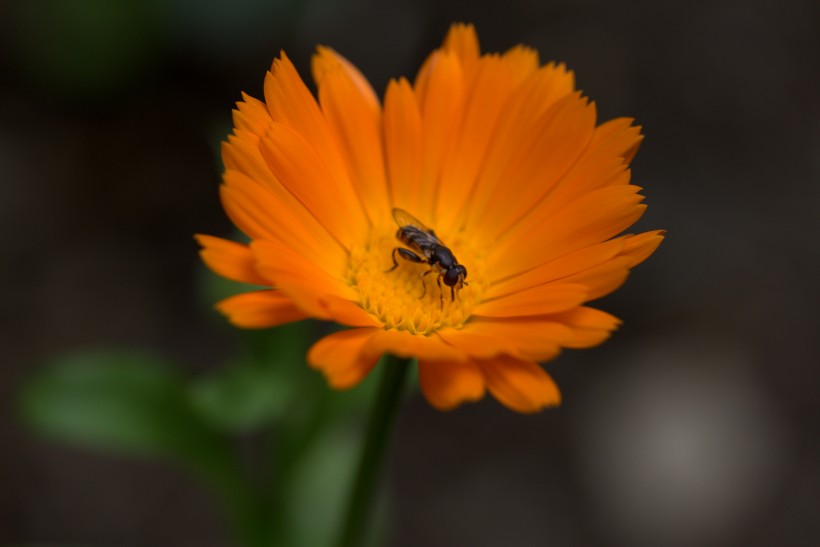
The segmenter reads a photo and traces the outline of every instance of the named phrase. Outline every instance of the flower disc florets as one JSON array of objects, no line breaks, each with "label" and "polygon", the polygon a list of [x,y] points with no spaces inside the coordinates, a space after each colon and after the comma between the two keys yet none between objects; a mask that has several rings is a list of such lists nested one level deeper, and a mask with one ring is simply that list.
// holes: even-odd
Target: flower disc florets
[{"label": "flower disc florets", "polygon": [[398,267],[390,271],[393,265],[391,257],[393,249],[401,245],[396,236],[396,224],[374,228],[365,244],[351,250],[346,280],[360,295],[359,305],[384,323],[385,328],[403,330],[415,334],[427,335],[443,327],[461,327],[470,316],[473,308],[480,299],[486,287],[485,265],[480,249],[474,247],[464,233],[454,234],[448,238],[442,238],[462,263],[469,265],[470,283],[458,291],[453,301],[449,287],[442,282],[440,288],[437,282],[438,272],[433,272],[423,277],[423,273],[431,269],[428,263],[415,263],[398,258]]}]

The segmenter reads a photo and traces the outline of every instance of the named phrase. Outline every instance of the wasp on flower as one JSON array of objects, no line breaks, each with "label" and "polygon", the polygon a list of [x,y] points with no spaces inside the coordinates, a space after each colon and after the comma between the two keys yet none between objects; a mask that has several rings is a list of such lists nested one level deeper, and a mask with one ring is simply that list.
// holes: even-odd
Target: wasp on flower
[{"label": "wasp on flower", "polygon": [[[398,267],[396,254],[411,262],[418,263],[426,263],[432,267],[421,274],[422,280],[429,274],[434,272],[438,274],[437,283],[440,290],[440,298],[442,309],[444,300],[441,284],[442,278],[451,291],[451,300],[455,300],[456,291],[469,284],[465,280],[467,276],[467,271],[465,267],[459,264],[452,251],[441,242],[432,229],[428,228],[412,215],[400,208],[393,208],[392,215],[399,227],[395,237],[412,250],[399,247],[395,247],[392,252],[393,267],[386,271],[390,272]],[[424,290],[420,298],[424,298],[426,291],[426,285],[422,283]]]},{"label": "wasp on flower", "polygon": [[[223,146],[224,174],[221,196],[225,212],[250,241],[247,245],[199,235],[204,262],[224,277],[269,288],[233,296],[216,305],[235,326],[263,328],[311,317],[353,327],[320,339],[307,354],[308,364],[322,371],[333,388],[351,388],[368,375],[383,354],[417,358],[421,391],[434,408],[449,409],[489,394],[518,412],[534,412],[561,402],[558,388],[540,364],[556,357],[564,348],[589,348],[605,341],[621,321],[587,304],[619,288],[634,267],[652,254],[663,239],[662,230],[623,234],[645,211],[639,187],[632,184],[629,166],[643,137],[628,117],[598,123],[595,106],[575,90],[574,75],[559,63],[542,64],[536,50],[518,45],[501,54],[481,54],[474,27],[456,23],[414,78],[391,81],[381,102],[363,75],[346,59],[327,47],[319,47],[311,65],[318,92],[315,98],[284,53],[274,61],[264,83],[264,102],[245,95],[234,113],[235,130]],[[422,274],[423,294],[418,298],[419,268],[399,267],[398,258],[430,267]],[[438,299],[427,293],[428,274],[437,275]],[[443,284],[450,288],[451,299],[446,307]],[[394,266],[385,272],[387,256]],[[429,222],[430,230],[412,215]]]}]

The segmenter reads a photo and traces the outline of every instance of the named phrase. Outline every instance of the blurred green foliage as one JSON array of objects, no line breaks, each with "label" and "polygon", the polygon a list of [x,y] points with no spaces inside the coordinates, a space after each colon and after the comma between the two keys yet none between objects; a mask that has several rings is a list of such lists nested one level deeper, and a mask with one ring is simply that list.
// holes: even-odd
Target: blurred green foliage
[{"label": "blurred green foliage", "polygon": [[186,383],[172,364],[162,358],[142,352],[93,350],[56,357],[32,377],[22,394],[21,408],[28,423],[39,432],[57,438],[78,441],[90,446],[135,455],[166,456],[185,458],[208,446],[209,428],[187,403]]},{"label": "blurred green foliage", "polygon": [[10,4],[5,15],[11,22],[11,48],[22,72],[35,83],[51,92],[75,98],[97,100],[139,84],[148,75],[159,70],[161,65],[174,55],[184,55],[186,62],[205,65],[216,63],[228,64],[251,53],[254,49],[271,42],[271,55],[276,51],[276,42],[292,28],[292,23],[304,6],[303,0],[235,0],[231,2],[198,2],[194,0],[28,0]]},{"label": "blurred green foliage", "polygon": [[[371,402],[377,386],[375,373],[351,391],[330,390],[321,375],[305,364],[306,351],[319,334],[318,324],[309,320],[260,331],[236,331],[238,352],[223,366],[201,377],[188,378],[174,360],[141,350],[93,349],[56,356],[37,367],[20,393],[19,408],[23,419],[38,435],[130,457],[162,458],[183,467],[208,484],[219,498],[242,545],[281,545],[313,547],[331,544],[338,530],[361,443],[362,416]],[[199,287],[203,302],[210,308],[213,302],[251,287],[227,281],[202,268]],[[247,458],[247,441],[259,453]],[[214,312],[217,321],[225,321]]]},{"label": "blurred green foliage", "polygon": [[135,81],[139,78],[159,46],[152,19],[149,2],[139,2],[96,0],[34,0],[16,5],[19,56],[27,73],[42,84],[61,92],[74,95],[98,95]]},{"label": "blurred green foliage", "polygon": [[[214,303],[232,294],[256,289],[221,278],[200,267],[196,283],[203,311],[236,338],[236,354],[203,376],[191,377],[178,360],[142,349],[96,348],[53,356],[34,369],[20,391],[18,408],[23,422],[37,435],[122,457],[160,459],[183,468],[208,485],[220,500],[241,545],[317,546],[331,543],[337,529],[360,447],[363,414],[378,383],[370,377],[354,390],[340,392],[329,389],[321,375],[307,366],[304,359],[310,345],[328,328],[310,320],[263,331],[235,331],[212,308]],[[278,44],[304,6],[303,0],[239,0],[227,3],[186,0],[33,0],[14,4],[9,10],[11,54],[24,81],[51,95],[98,104],[140,88],[156,72],[177,62],[230,65],[261,43]],[[215,144],[231,130],[216,124],[212,129]]]}]

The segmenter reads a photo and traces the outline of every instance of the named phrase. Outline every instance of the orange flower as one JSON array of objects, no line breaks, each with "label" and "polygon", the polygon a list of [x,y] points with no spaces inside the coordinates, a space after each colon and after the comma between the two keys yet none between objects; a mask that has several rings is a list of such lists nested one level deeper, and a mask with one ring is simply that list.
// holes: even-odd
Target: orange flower
[{"label": "orange flower", "polygon": [[[234,113],[235,129],[222,148],[226,170],[220,196],[228,216],[252,240],[248,246],[201,234],[203,262],[223,277],[273,288],[233,296],[217,305],[236,327],[262,328],[311,317],[355,327],[320,339],[308,353],[309,364],[323,372],[334,388],[350,388],[367,375],[384,352],[418,359],[421,390],[432,406],[444,410],[483,397],[486,389],[503,404],[519,412],[533,412],[561,402],[558,388],[538,363],[554,358],[562,348],[586,348],[602,343],[620,322],[614,316],[583,305],[618,288],[631,268],[648,257],[662,241],[662,231],[615,237],[635,222],[645,210],[638,187],[631,185],[628,165],[643,137],[629,119],[621,118],[596,126],[595,107],[575,91],[573,75],[559,64],[540,65],[536,51],[519,45],[502,54],[481,54],[473,26],[453,25],[441,48],[430,54],[413,83],[403,79],[389,83],[382,105],[364,77],[348,61],[329,48],[319,47],[311,67],[318,90],[318,103],[283,52],[265,78],[263,102],[245,95]],[[398,206],[427,225],[467,269],[469,278],[453,300],[447,284],[439,291],[440,272],[421,277],[432,266],[398,258],[398,267],[390,271],[394,247],[412,248],[398,241],[392,209]]]}]

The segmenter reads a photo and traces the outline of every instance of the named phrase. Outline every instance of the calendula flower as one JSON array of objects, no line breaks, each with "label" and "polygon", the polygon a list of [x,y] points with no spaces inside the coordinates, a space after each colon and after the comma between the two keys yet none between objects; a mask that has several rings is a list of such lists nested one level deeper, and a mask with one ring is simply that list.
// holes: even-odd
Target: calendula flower
[{"label": "calendula flower", "polygon": [[[264,82],[264,102],[245,95],[234,113],[235,130],[223,147],[225,170],[221,196],[227,215],[251,240],[248,245],[199,235],[204,263],[224,277],[269,288],[234,296],[217,305],[236,327],[262,328],[311,317],[354,327],[322,338],[308,353],[308,363],[322,371],[334,388],[348,388],[363,380],[384,353],[418,359],[420,386],[429,403],[441,410],[482,398],[487,390],[506,407],[529,413],[560,402],[559,390],[539,363],[554,358],[562,348],[586,348],[602,343],[620,322],[612,315],[584,305],[619,288],[632,267],[646,259],[662,241],[662,231],[620,236],[645,210],[638,187],[630,184],[629,164],[642,138],[630,119],[619,118],[597,126],[595,106],[575,91],[573,75],[562,64],[541,64],[535,50],[519,45],[502,54],[481,54],[473,26],[453,25],[440,48],[429,56],[413,82],[403,79],[389,83],[382,104],[362,74],[335,51],[321,46],[313,58],[312,71],[319,95],[315,99],[284,53],[275,60]],[[396,238],[401,225],[419,224],[417,232],[431,236],[423,247]],[[428,250],[435,241],[448,249],[467,275],[446,274],[453,266]],[[413,252],[420,262],[399,250],[395,268],[392,254],[397,247]]]}]

